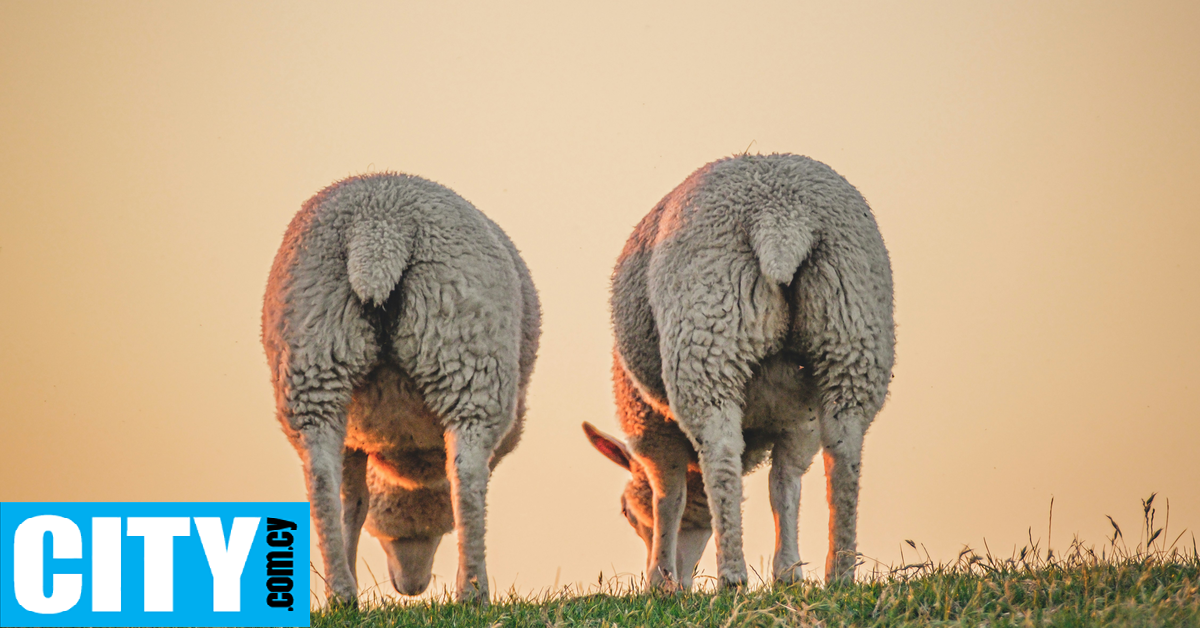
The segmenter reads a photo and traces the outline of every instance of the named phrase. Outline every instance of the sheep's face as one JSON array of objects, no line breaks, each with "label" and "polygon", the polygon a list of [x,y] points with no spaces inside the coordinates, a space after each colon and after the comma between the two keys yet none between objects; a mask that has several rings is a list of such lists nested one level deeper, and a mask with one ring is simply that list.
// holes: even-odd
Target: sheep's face
[{"label": "sheep's face", "polygon": [[654,526],[652,489],[643,466],[632,457],[628,456],[628,466],[622,465],[629,470],[632,476],[620,498],[622,515],[629,523],[637,534],[643,541],[649,554],[652,547],[652,538]]},{"label": "sheep's face", "polygon": [[430,582],[433,560],[443,535],[453,530],[454,521],[448,482],[426,488],[410,489],[388,481],[387,476],[372,465],[368,469],[368,487],[370,495],[370,507],[364,528],[378,539],[387,556],[389,575],[393,585],[398,592],[405,595],[417,595],[424,591]]},{"label": "sheep's face", "polygon": [[387,557],[389,576],[394,587],[401,594],[413,596],[420,594],[426,589],[431,579],[431,573],[435,554],[443,536],[428,537],[379,539]]},{"label": "sheep's face", "polygon": [[[647,548],[647,572],[652,558],[654,526],[653,490],[646,470],[629,451],[623,442],[594,428],[585,422],[585,430],[591,443],[603,455],[630,472],[631,477],[621,497],[621,512]],[[677,541],[676,560],[676,572],[679,576],[679,583],[684,589],[691,586],[696,565],[703,553],[711,534],[711,518],[701,476],[698,470],[689,469],[687,501]]]}]

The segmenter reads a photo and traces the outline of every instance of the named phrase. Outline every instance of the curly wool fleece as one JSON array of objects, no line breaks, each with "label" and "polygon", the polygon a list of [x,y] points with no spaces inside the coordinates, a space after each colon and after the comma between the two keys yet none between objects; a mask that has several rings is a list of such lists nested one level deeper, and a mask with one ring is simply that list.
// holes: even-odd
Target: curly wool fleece
[{"label": "curly wool fleece", "polygon": [[[526,393],[540,336],[540,304],[529,272],[513,244],[499,227],[453,191],[420,177],[398,174],[377,174],[349,178],[326,188],[306,202],[290,224],[270,274],[263,308],[263,340],[275,388],[278,419],[302,460],[327,577],[328,592],[346,601],[355,599],[354,556],[359,531],[370,507],[405,501],[404,495],[380,496],[380,491],[427,491],[431,520],[446,521],[444,503],[452,503],[460,541],[458,598],[487,600],[487,578],[484,563],[484,506],[490,466],[515,446],[520,434]],[[381,509],[372,514],[372,529],[401,533],[420,524],[393,525]],[[445,523],[430,523],[424,531],[439,539]],[[392,574],[398,589],[425,587],[406,575],[403,587]],[[368,501],[367,455],[373,472]]]},{"label": "curly wool fleece", "polygon": [[[893,289],[889,257],[871,211],[857,190],[829,167],[807,157],[784,155],[730,157],[701,167],[661,201],[634,229],[613,272],[611,307],[616,339],[614,377],[618,414],[632,455],[622,456],[623,445],[590,428],[589,437],[598,449],[634,473],[624,497],[630,518],[650,547],[648,582],[653,586],[690,582],[690,571],[703,548],[676,546],[681,522],[696,520],[697,504],[707,503],[717,538],[719,580],[727,586],[746,582],[741,529],[742,475],[771,452],[771,503],[778,522],[774,568],[778,580],[798,578],[797,526],[800,479],[818,449],[825,449],[831,516],[827,579],[852,577],[855,561],[855,532],[862,440],[866,430],[886,399],[894,357]],[[688,480],[689,467],[704,483]],[[693,494],[703,486],[707,501]]]}]

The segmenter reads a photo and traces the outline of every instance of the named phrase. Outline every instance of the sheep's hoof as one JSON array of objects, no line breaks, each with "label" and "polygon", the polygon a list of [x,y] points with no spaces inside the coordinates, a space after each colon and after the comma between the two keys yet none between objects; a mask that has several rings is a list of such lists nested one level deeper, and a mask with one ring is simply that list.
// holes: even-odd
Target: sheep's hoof
[{"label": "sheep's hoof", "polygon": [[656,582],[649,582],[647,588],[648,592],[668,595],[677,593],[682,591],[683,587],[673,579],[665,578]]},{"label": "sheep's hoof", "polygon": [[647,584],[647,590],[653,593],[674,594],[682,589],[676,577],[670,570],[659,567],[651,567],[651,574]]},{"label": "sheep's hoof", "polygon": [[481,592],[471,589],[459,590],[456,594],[456,602],[463,604],[467,604],[480,607],[485,607],[490,605],[489,595],[485,592]]},{"label": "sheep's hoof", "polygon": [[747,578],[745,575],[733,576],[728,576],[722,575],[719,579],[719,588],[722,590],[731,590],[744,588],[747,582]]},{"label": "sheep's hoof", "polygon": [[739,560],[735,558],[718,564],[718,588],[721,590],[735,589],[744,587],[748,583],[747,571],[744,560]]},{"label": "sheep's hoof", "polygon": [[457,588],[455,598],[458,603],[471,604],[478,606],[487,606],[490,604],[489,593],[486,584],[482,583],[476,578],[472,577],[468,582],[460,582]]},{"label": "sheep's hoof", "polygon": [[346,597],[339,594],[329,594],[327,600],[327,606],[330,611],[345,610],[357,610],[357,600],[356,596]]},{"label": "sheep's hoof", "polygon": [[803,577],[800,570],[799,565],[785,569],[775,576],[776,583],[782,586],[789,586],[803,581]]},{"label": "sheep's hoof", "polygon": [[826,574],[826,587],[852,583],[854,579],[856,564],[852,561],[845,564],[836,566],[832,568],[828,568]]},{"label": "sheep's hoof", "polygon": [[835,587],[852,584],[854,579],[854,572],[853,569],[839,573],[827,573],[825,583],[826,581],[826,588]]}]

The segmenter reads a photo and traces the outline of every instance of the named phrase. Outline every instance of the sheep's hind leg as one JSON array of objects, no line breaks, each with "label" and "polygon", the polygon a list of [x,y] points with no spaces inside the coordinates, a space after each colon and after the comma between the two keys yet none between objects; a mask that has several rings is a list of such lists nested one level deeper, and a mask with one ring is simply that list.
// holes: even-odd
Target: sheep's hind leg
[{"label": "sheep's hind leg", "polygon": [[816,433],[815,420],[803,419],[775,441],[772,451],[769,484],[770,499],[776,527],[776,542],[773,563],[773,574],[777,582],[788,584],[803,580],[798,545],[798,526],[802,476],[808,469],[819,445]]},{"label": "sheep's hind leg", "polygon": [[741,511],[743,493],[742,472],[742,455],[744,448],[741,422],[742,416],[741,408],[731,400],[716,406],[711,406],[700,411],[704,416],[695,417],[695,421],[680,420],[696,446],[717,542],[718,583],[721,588],[741,587],[747,583],[747,571],[743,553]]},{"label": "sheep's hind leg", "polygon": [[650,588],[665,591],[675,591],[681,583],[677,553],[679,532],[687,495],[687,478],[688,454],[684,451],[670,451],[656,458],[642,459],[648,473],[654,495],[654,532],[648,578]]},{"label": "sheep's hind leg", "polygon": [[[300,427],[290,436],[302,460],[307,490],[320,551],[325,568],[325,593],[331,604],[355,604],[357,595],[356,581],[348,562],[342,524],[342,507],[339,492],[343,474],[344,422],[321,420],[306,422],[300,416]],[[341,411],[344,417],[344,406]]]},{"label": "sheep's hind leg", "polygon": [[342,520],[345,537],[345,553],[352,577],[357,580],[356,568],[357,548],[362,528],[369,511],[369,497],[366,481],[368,455],[362,450],[345,449],[343,457],[343,472],[341,488],[341,495],[343,514]]},{"label": "sheep's hind leg", "polygon": [[490,473],[488,463],[495,440],[469,425],[460,424],[447,429],[445,436],[447,459],[447,472],[451,486],[451,496],[459,549],[459,560],[456,583],[456,601],[463,602],[489,603],[489,591],[485,555],[486,498]]},{"label": "sheep's hind leg", "polygon": [[[357,584],[347,553],[347,534],[343,527],[342,485],[343,477],[347,415],[354,382],[364,375],[373,357],[374,345],[363,345],[358,355],[342,355],[342,360],[320,364],[293,362],[280,371],[285,375],[276,384],[285,401],[280,410],[280,419],[285,431],[301,458],[315,530],[325,569],[325,593],[332,604],[356,604]],[[304,351],[293,349],[291,356],[304,355]],[[360,336],[362,330],[352,330]]]},{"label": "sheep's hind leg", "polygon": [[822,423],[825,468],[830,516],[829,528],[830,545],[826,563],[826,582],[849,581],[853,579],[857,561],[856,542],[856,528],[862,444],[866,425],[853,411],[841,411],[831,420],[825,419]]},{"label": "sheep's hind leg", "polygon": [[[732,291],[716,289],[710,294],[720,295],[721,303],[695,303],[695,295],[676,296],[668,292],[659,296],[671,304],[655,308],[657,317],[670,321],[670,311],[677,310],[690,313],[688,318],[660,325],[663,377],[672,413],[697,452],[717,545],[718,585],[723,588],[744,586],[748,580],[744,556],[741,513],[744,440],[742,399],[751,365],[760,359],[751,339],[739,336],[740,324],[737,306],[730,304]],[[705,318],[705,312],[715,312],[715,318]]]}]

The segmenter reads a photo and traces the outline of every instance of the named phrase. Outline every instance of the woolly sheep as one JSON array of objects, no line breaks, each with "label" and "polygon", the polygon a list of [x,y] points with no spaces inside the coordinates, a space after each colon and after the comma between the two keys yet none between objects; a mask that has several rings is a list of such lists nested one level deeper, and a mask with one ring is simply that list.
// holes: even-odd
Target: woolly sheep
[{"label": "woolly sheep", "polygon": [[856,561],[856,525],[862,443],[865,431],[885,401],[894,357],[893,291],[889,257],[869,207],[857,190],[828,166],[803,156],[785,155],[728,157],[700,168],[660,202],[635,228],[614,268],[611,302],[615,339],[613,374],[619,421],[629,446],[585,423],[585,433],[596,448],[633,474],[622,497],[622,511],[648,547],[648,585],[659,589],[690,585],[694,568],[715,527],[719,585],[742,586],[747,580],[741,529],[742,476],[770,456],[769,488],[777,531],[772,575],[787,583],[801,578],[797,539],[801,478],[818,449],[824,450],[830,509],[830,547],[826,563],[826,580],[852,579]]},{"label": "woolly sheep", "polygon": [[455,598],[488,603],[488,583],[485,562],[485,499],[491,468],[517,445],[522,429],[525,397],[540,336],[540,304],[527,267],[504,232],[471,204],[447,188],[418,177],[399,174],[376,174],[349,178],[329,186],[307,201],[289,226],[270,274],[263,308],[263,340],[275,390],[278,420],[301,458],[331,601],[354,603],[357,592],[355,566],[358,537],[363,524],[383,544],[393,585],[401,594],[416,595],[428,586],[433,556],[443,534],[456,528],[460,545]]}]

